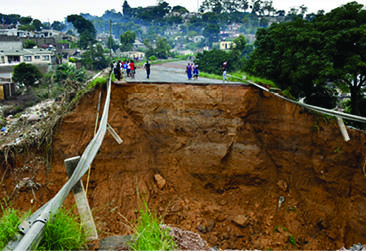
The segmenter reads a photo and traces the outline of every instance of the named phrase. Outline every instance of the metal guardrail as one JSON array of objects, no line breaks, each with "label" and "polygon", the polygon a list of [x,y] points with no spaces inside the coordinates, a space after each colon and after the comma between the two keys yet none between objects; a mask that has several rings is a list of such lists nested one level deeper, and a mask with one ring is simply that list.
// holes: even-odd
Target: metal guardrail
[{"label": "metal guardrail", "polygon": [[87,172],[99,149],[106,133],[109,108],[111,91],[111,82],[112,74],[111,72],[107,85],[107,94],[102,117],[101,118],[99,129],[94,137],[88,145],[82,155],[72,176],[68,181],[53,198],[41,207],[26,220],[20,224],[19,229],[24,235],[18,243],[8,244],[5,250],[29,250],[37,246],[43,235],[44,228],[46,224],[52,216],[62,205],[70,191],[74,186],[83,176]]},{"label": "metal guardrail", "polygon": [[[249,80],[245,80],[250,84],[256,86],[256,87],[274,95],[280,98],[298,105],[314,111],[344,119],[359,122],[366,123],[366,118],[364,117],[354,115],[341,112],[327,109],[307,104],[290,99],[271,91],[268,89]],[[237,79],[241,81],[243,81],[243,79],[241,79],[235,76],[227,74],[229,75],[227,76]]]}]

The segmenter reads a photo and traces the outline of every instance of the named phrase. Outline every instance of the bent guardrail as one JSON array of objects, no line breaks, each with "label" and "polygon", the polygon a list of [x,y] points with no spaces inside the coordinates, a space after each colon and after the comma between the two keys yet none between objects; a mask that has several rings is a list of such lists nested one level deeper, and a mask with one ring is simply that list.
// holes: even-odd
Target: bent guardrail
[{"label": "bent guardrail", "polygon": [[[283,99],[290,102],[294,103],[298,105],[314,111],[341,118],[358,122],[366,123],[366,118],[364,117],[354,115],[341,112],[327,109],[307,104],[290,99],[271,91],[268,89],[249,80],[245,80],[250,84],[256,87]],[[243,81],[243,79],[241,79],[235,76],[227,74],[229,75],[227,76],[237,79],[241,81]]]},{"label": "bent guardrail", "polygon": [[107,94],[99,128],[96,134],[86,148],[79,161],[73,174],[56,195],[34,213],[26,220],[20,224],[19,229],[24,236],[21,238],[19,242],[12,245],[8,245],[4,250],[29,250],[37,246],[42,237],[45,225],[50,220],[50,216],[60,208],[70,191],[74,186],[83,176],[87,172],[101,145],[107,130],[107,124],[111,91],[111,82],[112,72],[107,82]]}]

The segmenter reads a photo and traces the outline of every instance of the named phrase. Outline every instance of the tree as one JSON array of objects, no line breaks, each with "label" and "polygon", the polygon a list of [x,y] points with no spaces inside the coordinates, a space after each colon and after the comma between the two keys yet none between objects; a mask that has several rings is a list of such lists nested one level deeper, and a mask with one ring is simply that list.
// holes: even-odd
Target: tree
[{"label": "tree", "polygon": [[71,22],[73,25],[77,30],[79,34],[81,34],[86,31],[95,39],[96,35],[96,31],[95,28],[91,22],[83,17],[79,15],[71,15],[67,16],[67,22]]},{"label": "tree", "polygon": [[79,44],[82,49],[86,49],[88,45],[89,44],[93,44],[95,41],[96,35],[96,31],[93,25],[90,21],[79,15],[71,15],[67,16],[67,21],[72,23],[73,25],[77,30],[80,35],[80,37]]},{"label": "tree", "polygon": [[101,44],[97,44],[90,47],[89,50],[82,54],[82,63],[87,69],[96,70],[101,70],[107,67],[109,63],[104,55],[104,50]]},{"label": "tree", "polygon": [[227,66],[230,71],[232,70],[233,63],[231,60],[231,54],[222,50],[214,49],[209,51],[205,51],[202,53],[198,53],[194,63],[198,63],[200,70],[209,73],[220,75],[222,74],[222,69],[221,69],[223,62],[227,62]]},{"label": "tree", "polygon": [[161,58],[165,59],[169,57],[171,47],[168,42],[166,38],[158,37],[157,39],[155,52],[155,56],[159,57],[157,58]]},{"label": "tree", "polygon": [[30,31],[34,31],[36,30],[35,26],[29,24],[26,24],[18,26],[18,29],[21,30]]},{"label": "tree", "polygon": [[128,3],[127,0],[125,0],[122,7],[122,12],[124,16],[131,16],[132,12],[131,13],[132,9]]},{"label": "tree", "polygon": [[55,81],[59,83],[64,83],[67,79],[80,82],[84,82],[86,79],[86,73],[84,68],[78,69],[76,69],[76,66],[72,64],[60,64],[62,65],[58,65],[55,72]]},{"label": "tree", "polygon": [[180,14],[181,15],[188,13],[190,12],[184,7],[179,5],[177,5],[172,8],[172,12],[176,12]]},{"label": "tree", "polygon": [[199,11],[201,12],[210,11],[208,12],[213,12],[217,14],[224,13],[233,13],[241,11],[241,10],[246,11],[249,7],[249,5],[248,0],[204,0],[200,7]]},{"label": "tree", "polygon": [[318,15],[314,20],[319,31],[323,33],[326,38],[326,52],[331,57],[332,67],[328,72],[331,79],[340,85],[346,84],[351,94],[351,112],[356,115],[360,115],[360,101],[364,94],[364,88],[366,88],[366,11],[362,5],[355,2],[351,2],[343,6],[335,9],[325,15]]},{"label": "tree", "polygon": [[217,14],[219,14],[224,11],[225,11],[223,7],[223,0],[204,0],[201,5],[200,8],[200,12],[211,11]]},{"label": "tree", "polygon": [[59,21],[54,21],[51,26],[52,29],[59,31],[63,31],[66,27],[67,26],[63,23]]},{"label": "tree", "polygon": [[32,48],[37,45],[36,42],[35,42],[32,40],[26,40],[24,44],[24,48]]},{"label": "tree", "polygon": [[51,25],[50,22],[43,22],[42,24],[42,28],[45,29],[51,29]]},{"label": "tree", "polygon": [[247,43],[246,39],[244,35],[240,35],[240,36],[234,39],[233,41],[234,45],[232,50],[240,52],[240,55],[244,50],[245,48]]},{"label": "tree", "polygon": [[252,4],[251,9],[252,9],[252,13],[257,15],[262,16],[264,15],[264,10],[262,6],[264,2],[262,1],[264,0],[252,0]]},{"label": "tree", "polygon": [[220,32],[220,28],[219,25],[215,24],[209,24],[204,28],[203,33],[203,35],[207,38],[210,45],[213,43],[211,42],[217,41],[219,37]]},{"label": "tree", "polygon": [[31,23],[33,19],[30,17],[22,17],[19,19],[19,23],[22,25],[27,25],[31,24]]},{"label": "tree", "polygon": [[274,7],[273,8],[273,4],[272,0],[266,0],[265,2],[264,0],[263,6],[264,7],[262,7],[264,11],[267,11],[267,15],[270,16],[276,11]]},{"label": "tree", "polygon": [[295,21],[271,25],[268,29],[258,29],[256,36],[255,49],[251,56],[247,65],[246,70],[253,74],[273,80],[280,87],[285,90],[289,90],[292,95],[297,98],[302,97],[306,97],[306,102],[328,108],[334,108],[336,100],[331,89],[326,86],[329,79],[329,72],[332,68],[332,63],[329,56],[326,51],[325,37],[323,33],[318,31],[313,23],[302,19],[296,19]]},{"label": "tree", "polygon": [[23,62],[15,66],[13,70],[13,75],[12,79],[16,82],[23,84],[26,86],[28,92],[30,91],[30,87],[35,84],[34,83],[42,78],[42,74],[41,73],[37,67],[31,64],[28,64]]},{"label": "tree", "polygon": [[16,14],[12,14],[8,15],[5,15],[5,24],[17,24],[17,23],[21,17],[20,15]]},{"label": "tree", "polygon": [[78,44],[81,49],[86,49],[93,44],[94,44],[95,39],[94,38],[89,32],[90,31],[86,30],[82,32],[80,36],[79,42]]},{"label": "tree", "polygon": [[114,40],[112,36],[109,36],[107,42],[107,48],[115,50],[118,49],[119,46],[117,42],[116,44],[115,38]]},{"label": "tree", "polygon": [[120,35],[121,46],[121,50],[124,51],[128,51],[132,50],[134,42],[135,42],[136,36],[136,32],[132,32],[129,30]]},{"label": "tree", "polygon": [[35,27],[36,31],[40,31],[42,30],[42,26],[43,26],[40,20],[36,19],[35,18],[32,22],[32,25]]}]

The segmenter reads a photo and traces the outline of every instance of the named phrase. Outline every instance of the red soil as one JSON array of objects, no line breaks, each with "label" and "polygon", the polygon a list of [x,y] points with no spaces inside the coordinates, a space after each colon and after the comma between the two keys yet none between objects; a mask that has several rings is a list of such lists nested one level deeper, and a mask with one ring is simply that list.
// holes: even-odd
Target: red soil
[{"label": "red soil", "polygon": [[[234,85],[135,84],[113,85],[112,91],[109,123],[125,141],[119,146],[108,132],[102,146],[92,166],[88,197],[101,237],[131,233],[121,216],[125,216],[131,223],[135,219],[138,206],[137,191],[147,197],[149,208],[164,216],[165,223],[199,233],[212,246],[235,249],[271,248],[296,249],[290,242],[291,235],[296,239],[297,249],[334,249],[360,242],[366,244],[366,178],[362,169],[365,162],[366,139],[364,132],[348,129],[351,141],[345,143],[335,121],[308,112],[293,104],[251,87]],[[67,180],[63,160],[81,154],[93,136],[99,89],[82,99],[73,113],[65,117],[55,133],[52,149],[52,170],[47,170],[43,161],[44,153],[31,152],[19,154],[7,173],[2,190],[3,196],[10,195],[19,180],[36,174],[34,180],[42,185],[35,193],[37,199],[33,206],[38,207],[50,199]],[[12,193],[13,207],[28,210],[33,196],[30,188]],[[166,183],[161,189],[154,177],[158,173]],[[279,213],[277,209],[279,196],[286,197]],[[66,205],[70,206],[74,201],[69,195]]]}]

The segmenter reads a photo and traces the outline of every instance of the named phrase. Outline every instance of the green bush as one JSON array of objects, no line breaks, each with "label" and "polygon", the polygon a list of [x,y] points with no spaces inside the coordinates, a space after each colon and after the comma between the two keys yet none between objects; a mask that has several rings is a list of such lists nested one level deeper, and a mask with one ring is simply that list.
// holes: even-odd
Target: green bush
[{"label": "green bush", "polygon": [[227,66],[229,72],[233,70],[232,65],[233,65],[230,61],[231,55],[230,57],[230,53],[223,51],[215,49],[214,49],[210,51],[203,51],[203,53],[198,53],[196,58],[194,62],[199,64],[200,70],[208,73],[212,73],[217,75],[221,75],[222,73],[222,66],[224,62],[227,62]]},{"label": "green bush", "polygon": [[150,56],[149,59],[150,61],[154,61],[157,60],[156,56]]},{"label": "green bush", "polygon": [[86,73],[84,69],[85,68],[77,69],[76,70],[76,66],[72,64],[61,64],[63,65],[59,65],[56,69],[55,76],[55,81],[58,82],[62,82],[66,80],[66,79],[75,80],[79,82],[84,82],[86,79]]},{"label": "green bush", "polygon": [[75,250],[84,249],[87,247],[86,244],[87,243],[85,234],[81,227],[80,223],[78,221],[77,217],[72,215],[70,211],[65,211],[64,209],[60,209],[54,216],[52,220],[47,223],[45,230],[44,235],[37,249],[40,250]]},{"label": "green bush", "polygon": [[26,40],[24,44],[24,48],[32,48],[37,45],[36,42],[35,42],[31,40]]}]

